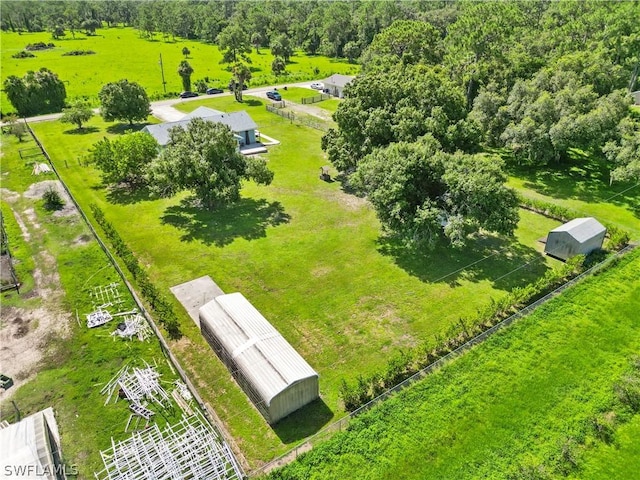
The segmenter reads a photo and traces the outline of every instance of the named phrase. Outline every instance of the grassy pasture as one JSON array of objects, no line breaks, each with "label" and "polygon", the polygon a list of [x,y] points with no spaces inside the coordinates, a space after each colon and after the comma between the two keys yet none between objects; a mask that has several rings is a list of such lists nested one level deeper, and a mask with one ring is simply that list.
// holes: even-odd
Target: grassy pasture
[{"label": "grassy pasture", "polygon": [[[62,448],[65,462],[79,466],[80,478],[89,478],[103,465],[98,451],[110,447],[111,437],[120,440],[130,436],[124,429],[130,413],[127,402],[121,401],[104,406],[105,397],[99,394],[102,387],[127,361],[140,366],[142,358],[152,364],[156,363],[165,380],[170,382],[176,378],[168,366],[158,343],[153,338],[143,343],[136,340],[130,342],[110,337],[114,324],[90,330],[86,328],[84,315],[92,311],[90,292],[94,287],[119,281],[119,277],[79,216],[57,217],[43,209],[42,201],[24,197],[8,200],[9,195],[3,199],[2,207],[12,252],[17,261],[18,276],[23,283],[19,295],[14,292],[2,293],[2,322],[12,322],[23,308],[48,308],[50,313],[59,313],[68,319],[68,333],[63,339],[52,332],[45,337],[43,359],[35,371],[24,373],[36,376],[14,392],[12,397],[24,417],[50,405],[54,408],[62,439]],[[35,146],[33,141],[18,142],[13,136],[3,135],[2,187],[22,195],[32,183],[53,179],[51,175],[36,177],[31,176],[32,168],[21,161],[17,150]],[[54,274],[59,275],[63,295],[62,306],[52,306],[33,290],[37,267],[42,281]],[[161,427],[180,418],[178,408],[157,413],[156,420]],[[14,407],[8,401],[0,405],[2,418],[13,421]],[[26,240],[16,222],[13,212],[18,212],[24,221],[31,238]],[[53,258],[54,265],[46,272],[42,258]],[[126,309],[134,305],[132,297],[124,295]],[[46,284],[47,288],[59,289],[58,285]],[[80,318],[81,326],[76,323],[76,310]],[[122,295],[127,292],[120,281]],[[24,212],[33,210],[32,217]],[[61,312],[51,312],[55,307]]]},{"label": "grassy pasture", "polygon": [[[162,54],[167,92],[182,92],[181,78],[177,74],[177,66],[183,58],[182,49],[186,46],[191,52],[188,60],[194,69],[191,82],[209,76],[209,86],[219,86],[225,89],[231,75],[227,65],[219,64],[222,56],[217,46],[196,41],[179,39],[165,43],[159,34],[153,41],[140,38],[137,30],[129,27],[115,27],[97,30],[97,35],[88,37],[78,32],[74,40],[70,34],[59,40],[52,40],[50,33],[24,33],[0,32],[2,47],[0,58],[2,66],[0,78],[3,82],[10,75],[22,76],[27,71],[46,67],[58,74],[65,83],[69,98],[82,96],[95,98],[103,84],[124,78],[141,83],[150,96],[161,94],[163,89],[159,58]],[[265,85],[324,78],[334,73],[355,74],[360,67],[342,61],[320,56],[307,56],[302,52],[296,52],[287,66],[287,73],[278,77],[271,73],[272,56],[268,49],[262,49],[259,54],[251,53],[252,86]],[[16,59],[10,57],[23,49],[27,44],[37,42],[54,43],[55,49],[34,52],[36,58]],[[92,50],[97,54],[82,56],[61,56],[70,50]],[[3,92],[0,100],[2,112],[12,111],[6,96]]]},{"label": "grassy pasture", "polygon": [[558,204],[571,209],[584,216],[592,216],[619,226],[631,233],[632,238],[640,240],[640,186],[629,183],[617,183],[610,185],[609,178],[610,166],[603,160],[594,156],[576,154],[569,160],[560,164],[551,164],[543,168],[516,168],[512,170],[508,184],[525,196]]},{"label": "grassy pasture", "polygon": [[[640,349],[640,276],[640,251],[634,251],[612,269],[584,281],[425,379],[356,419],[346,432],[341,432],[271,477],[286,479],[398,478],[398,471],[404,479],[481,478],[564,478],[570,472],[573,478],[606,479],[636,479],[640,464],[638,449],[639,416],[615,400],[614,384],[630,369],[631,359]],[[614,418],[619,427],[609,445],[598,439],[594,419],[600,417]]]},{"label": "grassy pasture", "polygon": [[395,351],[444,333],[460,316],[471,315],[491,298],[536,279],[556,261],[540,256],[542,245],[536,241],[557,223],[524,210],[515,241],[485,236],[460,252],[444,248],[431,253],[412,254],[382,236],[374,213],[365,201],[343,191],[340,182],[325,183],[318,179],[319,167],[327,163],[319,147],[321,132],[295,125],[265,110],[263,100],[248,97],[242,106],[228,96],[178,104],[185,112],[203,104],[225,111],[247,109],[263,133],[282,142],[267,153],[268,164],[276,172],[273,184],[267,187],[246,183],[241,201],[236,205],[211,213],[192,206],[186,193],[165,200],[105,190],[95,169],[78,165],[77,161],[97,139],[120,131],[95,117],[86,134],[75,134],[57,121],[32,125],[81,205],[85,207],[95,201],[148,269],[151,279],[169,295],[168,287],[208,274],[227,292],[240,291],[269,319],[320,374],[322,399],[270,429],[251,406],[178,304],[185,336],[172,347],[206,399],[212,404],[245,454],[250,465],[256,467],[342,414],[338,396],[340,381],[378,370]]}]

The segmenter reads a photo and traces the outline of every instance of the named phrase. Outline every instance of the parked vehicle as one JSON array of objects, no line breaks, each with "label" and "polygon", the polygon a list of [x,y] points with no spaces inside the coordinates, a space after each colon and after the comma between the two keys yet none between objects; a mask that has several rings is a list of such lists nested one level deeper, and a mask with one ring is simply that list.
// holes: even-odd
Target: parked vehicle
[{"label": "parked vehicle", "polygon": [[223,93],[223,90],[218,88],[209,88],[206,90],[206,94],[218,94]]},{"label": "parked vehicle", "polygon": [[275,101],[280,101],[283,99],[278,91],[268,91],[266,94],[267,97]]},{"label": "parked vehicle", "polygon": [[199,95],[198,93],[189,91],[184,91],[179,94],[180,99],[181,98],[187,98],[198,97]]},{"label": "parked vehicle", "polygon": [[324,87],[322,83],[313,83],[309,86],[313,89],[318,90],[323,90]]}]

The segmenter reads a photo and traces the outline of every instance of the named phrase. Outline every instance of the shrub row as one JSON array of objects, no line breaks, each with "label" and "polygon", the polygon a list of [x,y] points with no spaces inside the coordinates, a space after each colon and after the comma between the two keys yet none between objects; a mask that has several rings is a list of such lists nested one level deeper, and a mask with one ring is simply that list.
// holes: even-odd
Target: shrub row
[{"label": "shrub row", "polygon": [[[521,207],[535,212],[559,221],[566,222],[580,216],[580,214],[568,208],[552,203],[534,199],[520,197],[519,201]],[[607,234],[609,237],[608,248],[612,251],[617,251],[627,245],[630,239],[629,233],[614,225],[604,222],[602,222],[607,229]]]},{"label": "shrub row", "polygon": [[62,54],[62,56],[74,56],[91,55],[97,53],[91,50],[73,50]]},{"label": "shrub row", "polygon": [[24,50],[12,55],[12,58],[20,59],[25,58],[32,58],[37,57],[32,53],[28,51]]},{"label": "shrub row", "polygon": [[24,49],[30,51],[35,50],[42,50],[51,49],[55,47],[56,46],[52,43],[37,42],[32,44],[28,44]]},{"label": "shrub row", "polygon": [[102,210],[95,204],[91,204],[90,207],[95,219],[100,226],[111,243],[114,249],[136,281],[140,289],[141,294],[149,303],[151,307],[158,317],[172,339],[177,339],[181,337],[178,320],[172,305],[166,298],[150,280],[147,273],[141,268],[137,259],[129,248],[124,242],[111,223],[107,221]]},{"label": "shrub row", "polygon": [[[457,323],[453,324],[444,335],[435,335],[433,340],[429,340],[407,352],[402,351],[391,358],[383,370],[366,376],[358,376],[355,383],[349,383],[343,380],[340,389],[340,394],[346,410],[352,411],[372,400],[385,391],[393,387],[467,342],[471,339],[495,325],[522,308],[541,298],[584,271],[594,261],[584,256],[576,256],[559,267],[548,271],[537,280],[523,287],[516,287],[508,294],[497,300],[492,298],[490,303],[480,310],[471,318],[460,318]],[[600,255],[599,251],[594,255]]]}]

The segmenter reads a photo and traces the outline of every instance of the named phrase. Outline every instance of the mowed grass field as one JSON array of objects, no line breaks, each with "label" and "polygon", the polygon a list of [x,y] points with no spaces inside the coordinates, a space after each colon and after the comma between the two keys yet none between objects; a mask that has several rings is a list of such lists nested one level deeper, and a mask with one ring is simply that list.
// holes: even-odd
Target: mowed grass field
[{"label": "mowed grass field", "polygon": [[640,469],[637,438],[640,416],[618,399],[615,385],[632,370],[640,348],[640,251],[636,250],[612,268],[577,285],[428,377],[352,421],[350,427],[301,457],[298,461],[271,475],[272,479],[464,479],[471,478],[530,479],[575,478],[633,480]]},{"label": "mowed grass field", "polygon": [[[140,37],[138,31],[130,27],[115,27],[96,30],[96,36],[87,36],[78,32],[74,40],[70,33],[60,40],[52,40],[50,33],[24,33],[0,32],[1,51],[0,58],[2,66],[0,78],[3,82],[10,75],[22,76],[28,71],[46,67],[56,73],[65,84],[69,99],[82,96],[97,99],[97,95],[104,84],[124,78],[141,83],[150,97],[163,93],[162,74],[158,59],[162,56],[167,93],[183,91],[181,79],[177,73],[178,64],[183,60],[182,49],[187,46],[191,53],[188,60],[194,70],[192,81],[209,77],[209,86],[225,88],[232,75],[227,64],[220,64],[222,55],[217,46],[197,41],[178,39],[166,43],[159,34],[151,41]],[[320,56],[309,56],[297,51],[287,66],[286,74],[275,77],[271,71],[271,64],[274,58],[268,49],[261,49],[259,54],[254,51],[250,54],[252,75],[251,86],[275,84],[325,78],[335,73],[356,74],[360,67],[343,61]],[[37,42],[54,43],[55,49],[33,52],[36,58],[14,59],[12,55],[24,49],[27,44]],[[93,55],[79,56],[62,56],[72,50],[89,50],[97,52]],[[0,97],[1,109],[4,113],[12,109],[3,91]]]},{"label": "mowed grass field", "polygon": [[343,414],[338,394],[340,382],[379,370],[392,354],[444,334],[462,316],[471,316],[480,308],[513,288],[531,282],[556,262],[541,255],[542,244],[537,241],[558,223],[524,210],[515,240],[485,236],[461,250],[442,248],[432,252],[412,253],[382,236],[374,213],[365,200],[344,192],[339,181],[327,183],[318,179],[320,167],[328,163],[320,147],[321,132],[296,125],[266,111],[262,100],[248,97],[242,106],[228,96],[178,104],[186,112],[204,104],[223,111],[246,109],[255,120],[261,132],[282,142],[270,148],[266,158],[276,177],[269,187],[246,183],[240,203],[211,213],[192,206],[186,193],[169,199],[152,199],[142,195],[123,195],[105,190],[95,169],[78,165],[78,158],[84,156],[94,141],[122,130],[94,118],[86,134],[71,133],[68,125],[52,122],[32,125],[82,207],[97,203],[147,268],[154,282],[168,295],[170,287],[208,274],[226,292],[241,291],[319,373],[322,399],[270,428],[255,410],[200,335],[195,325],[176,301],[185,336],[172,347],[206,399],[215,408],[253,468],[260,465]]},{"label": "mowed grass field", "polygon": [[[104,406],[106,398],[99,391],[126,363],[143,368],[145,361],[156,366],[168,391],[172,381],[177,378],[166,361],[158,341],[153,337],[146,342],[121,340],[110,336],[118,321],[90,330],[86,326],[86,315],[93,310],[91,294],[93,288],[118,281],[124,303],[121,307],[128,311],[135,305],[116,272],[79,215],[57,216],[44,209],[42,199],[23,196],[31,184],[54,179],[53,175],[31,176],[32,166],[23,162],[19,156],[19,149],[35,147],[35,141],[18,142],[14,137],[4,134],[2,138],[2,184],[3,190],[2,213],[21,286],[20,296],[14,291],[2,292],[2,329],[12,331],[16,319],[25,315],[24,311],[35,309],[54,318],[56,328],[30,342],[39,342],[43,356],[38,365],[16,375],[17,380],[30,379],[25,385],[10,389],[11,399],[24,417],[50,406],[54,409],[61,436],[63,462],[78,466],[79,478],[93,478],[93,472],[104,467],[99,452],[110,447],[112,436],[117,442],[131,436],[124,431],[130,412],[126,400]],[[167,422],[175,424],[181,417],[181,410],[174,405],[172,409],[159,410],[156,406],[150,408],[157,412],[155,420],[162,428]],[[15,418],[14,404],[4,400],[0,405],[0,418],[13,422]],[[29,333],[46,319],[40,317],[29,324]],[[59,322],[64,322],[63,335],[59,331]],[[60,295],[60,300],[52,302],[51,298]],[[34,280],[36,274],[39,279],[37,286]],[[15,218],[21,219],[22,229]]]}]

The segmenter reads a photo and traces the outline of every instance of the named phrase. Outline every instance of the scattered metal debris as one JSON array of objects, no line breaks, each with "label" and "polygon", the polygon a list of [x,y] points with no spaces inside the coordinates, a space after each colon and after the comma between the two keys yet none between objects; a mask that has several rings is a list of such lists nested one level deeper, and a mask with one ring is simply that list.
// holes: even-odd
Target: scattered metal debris
[{"label": "scattered metal debris", "polygon": [[32,175],[39,175],[45,173],[53,173],[53,172],[50,166],[45,163],[40,163],[34,162],[33,170],[32,171]]},{"label": "scattered metal debris", "polygon": [[122,395],[133,404],[141,405],[144,400],[152,401],[165,408],[170,406],[170,400],[169,396],[159,382],[160,374],[152,367],[146,364],[146,368],[141,368],[125,366],[113,377],[101,391],[101,394],[107,394],[107,399],[105,405],[113,398],[114,393],[118,392],[117,401],[118,396]]},{"label": "scattered metal debris", "polygon": [[127,315],[123,322],[119,323],[116,329],[111,335],[131,340],[133,336],[137,336],[140,341],[144,341],[149,338],[152,334],[151,328],[144,317],[138,313],[131,315],[131,312],[126,312]]},{"label": "scattered metal debris", "polygon": [[100,452],[105,467],[94,475],[97,480],[149,480],[182,479],[238,480],[245,477],[229,447],[200,414],[182,418],[178,424],[166,426],[162,432],[156,424],[145,430],[133,433],[129,439],[117,443],[112,439],[112,448]]},{"label": "scattered metal debris", "polygon": [[87,315],[87,328],[94,328],[103,325],[107,323],[113,319],[112,315],[106,310],[99,309]]},{"label": "scattered metal debris", "polygon": [[94,304],[94,310],[98,310],[124,303],[124,301],[118,289],[119,284],[116,282],[107,285],[95,287],[91,293]]}]

